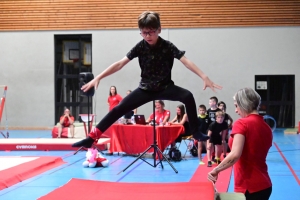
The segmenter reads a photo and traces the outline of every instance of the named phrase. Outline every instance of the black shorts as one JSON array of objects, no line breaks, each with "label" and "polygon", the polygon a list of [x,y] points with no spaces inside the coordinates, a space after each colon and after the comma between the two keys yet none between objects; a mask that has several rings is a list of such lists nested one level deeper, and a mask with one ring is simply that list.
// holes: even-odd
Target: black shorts
[{"label": "black shorts", "polygon": [[222,139],[221,135],[217,134],[212,134],[209,140],[209,142],[215,145],[222,145]]}]

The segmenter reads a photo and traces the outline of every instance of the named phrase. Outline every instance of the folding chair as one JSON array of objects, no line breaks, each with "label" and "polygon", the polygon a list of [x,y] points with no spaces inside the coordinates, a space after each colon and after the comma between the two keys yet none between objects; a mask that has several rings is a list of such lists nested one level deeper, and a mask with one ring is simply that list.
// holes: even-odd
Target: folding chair
[{"label": "folding chair", "polygon": [[185,153],[184,154],[182,157],[183,158],[185,158],[187,151],[191,150],[193,147],[196,148],[197,151],[197,146],[195,144],[193,136],[192,135],[190,136],[186,136],[182,137],[182,141],[181,142],[177,148],[179,149],[181,145],[181,144],[183,141],[186,147]]}]

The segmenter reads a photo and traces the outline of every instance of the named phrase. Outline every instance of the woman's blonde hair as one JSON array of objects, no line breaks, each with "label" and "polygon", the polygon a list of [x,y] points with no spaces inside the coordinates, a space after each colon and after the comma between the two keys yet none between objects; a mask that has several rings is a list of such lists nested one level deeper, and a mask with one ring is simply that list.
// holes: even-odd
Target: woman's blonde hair
[{"label": "woman's blonde hair", "polygon": [[256,91],[251,88],[245,88],[238,90],[237,93],[236,93],[233,98],[236,102],[240,109],[246,113],[250,113],[255,110],[259,110],[259,107],[261,102],[261,98],[260,96]]}]

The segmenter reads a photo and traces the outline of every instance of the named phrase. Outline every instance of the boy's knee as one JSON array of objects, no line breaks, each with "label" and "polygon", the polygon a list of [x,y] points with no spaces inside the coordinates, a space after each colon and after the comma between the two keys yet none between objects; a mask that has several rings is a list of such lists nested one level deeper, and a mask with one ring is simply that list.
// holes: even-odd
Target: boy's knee
[{"label": "boy's knee", "polygon": [[181,93],[180,96],[184,99],[189,99],[194,98],[192,93],[188,90],[183,90],[185,91]]}]

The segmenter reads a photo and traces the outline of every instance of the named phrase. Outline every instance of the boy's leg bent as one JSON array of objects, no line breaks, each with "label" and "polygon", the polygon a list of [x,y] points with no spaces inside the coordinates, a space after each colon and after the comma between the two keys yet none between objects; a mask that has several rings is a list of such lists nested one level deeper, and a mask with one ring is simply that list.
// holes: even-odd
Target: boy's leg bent
[{"label": "boy's leg bent", "polygon": [[128,95],[115,107],[98,123],[96,127],[103,133],[104,132],[115,122],[122,116],[128,112],[152,100],[155,100],[153,96],[153,92],[147,91],[138,88],[134,90]]},{"label": "boy's leg bent", "polygon": [[196,105],[195,100],[192,93],[188,90],[175,85],[170,85],[169,87],[159,93],[159,95],[160,99],[165,100],[179,101],[185,104],[186,110],[188,117],[191,130],[191,134],[195,135],[193,137],[197,136],[195,139],[203,141],[207,140],[209,137],[201,133],[199,129],[199,123],[197,115],[197,109]]},{"label": "boy's leg bent", "polygon": [[128,112],[152,100],[155,100],[156,96],[157,95],[154,95],[156,92],[147,91],[137,88],[128,95],[114,108],[107,114],[106,115],[89,134],[89,137],[78,142],[73,144],[72,147],[79,147],[83,146],[87,148],[91,147],[95,140],[99,139],[103,132],[105,132],[115,121]]}]

